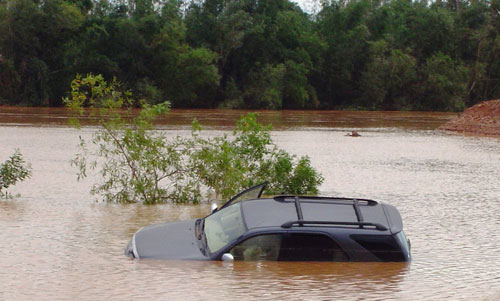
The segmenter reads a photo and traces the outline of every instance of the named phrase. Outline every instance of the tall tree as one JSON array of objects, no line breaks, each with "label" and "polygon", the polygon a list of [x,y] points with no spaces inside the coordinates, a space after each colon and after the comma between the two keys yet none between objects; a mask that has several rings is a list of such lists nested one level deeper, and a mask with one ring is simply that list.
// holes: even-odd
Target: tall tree
[{"label": "tall tree", "polygon": [[61,102],[54,97],[67,70],[64,64],[64,59],[68,39],[76,32],[83,21],[83,17],[81,11],[76,5],[59,0],[48,0],[40,3],[30,0],[8,0],[0,4],[0,63],[4,68],[0,68],[0,84],[2,88],[0,97],[7,98],[8,102],[35,105],[56,105]]}]

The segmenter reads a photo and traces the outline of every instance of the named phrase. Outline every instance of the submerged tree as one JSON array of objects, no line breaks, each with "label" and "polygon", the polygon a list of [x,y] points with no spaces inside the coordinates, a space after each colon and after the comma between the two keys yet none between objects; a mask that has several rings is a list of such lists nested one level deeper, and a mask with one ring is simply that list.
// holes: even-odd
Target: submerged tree
[{"label": "submerged tree", "polygon": [[241,117],[232,133],[232,137],[224,136],[208,139],[200,138],[197,133],[199,127],[195,126],[193,131],[194,143],[197,147],[192,156],[193,167],[202,183],[214,191],[215,195],[226,199],[243,189],[266,181],[269,182],[267,193],[272,194],[317,194],[319,185],[323,182],[323,178],[310,164],[310,159],[306,156],[298,158],[279,148],[274,144],[270,135],[271,126],[264,126],[257,122],[257,113]]},{"label": "submerged tree", "polygon": [[[103,181],[94,185],[90,193],[103,197],[105,201],[123,202],[139,202],[150,204],[172,201],[180,203],[196,202],[200,199],[198,185],[192,178],[183,158],[187,153],[186,142],[179,138],[168,140],[162,132],[153,130],[153,122],[159,115],[168,113],[170,103],[166,102],[151,106],[140,100],[133,99],[130,92],[121,90],[121,85],[115,80],[108,84],[101,75],[88,75],[87,77],[77,76],[72,83],[72,94],[70,98],[65,98],[64,102],[77,113],[76,125],[79,125],[78,118],[89,116],[97,121],[99,128],[88,142],[80,136],[80,151],[71,163],[78,168],[78,179],[87,178],[87,169],[97,170]],[[134,105],[141,108],[138,114],[134,114],[133,109]]]},{"label": "submerged tree", "polygon": [[[21,154],[17,148],[14,153],[10,156],[8,160],[1,164],[0,165],[0,197],[8,197],[10,196],[6,190],[9,186],[14,185],[19,182],[31,177],[31,170],[32,172],[31,164],[26,162]],[[4,190],[5,192],[1,191]]]},{"label": "submerged tree", "polygon": [[[80,126],[79,120],[91,118],[100,126],[89,141],[80,137],[80,151],[71,163],[78,168],[78,179],[87,178],[87,169],[96,170],[103,181],[94,185],[90,193],[101,196],[106,201],[123,202],[139,202],[150,204],[169,202],[182,203],[199,203],[203,195],[214,193],[216,197],[227,198],[241,189],[259,182],[270,181],[271,192],[301,194],[316,193],[323,179],[310,165],[310,160],[306,156],[298,159],[277,147],[271,140],[269,128],[258,123],[255,114],[250,114],[239,121],[231,139],[226,136],[209,139],[201,138],[199,134],[200,127],[195,124],[191,137],[186,138],[178,137],[168,138],[163,131],[154,130],[153,123],[156,117],[169,111],[168,101],[152,106],[140,100],[133,99],[131,93],[121,90],[121,85],[115,80],[108,84],[101,76],[89,75],[85,77],[78,76],[72,81],[72,96],[63,100],[76,114],[75,125]],[[134,111],[133,106],[139,106],[139,110]]]}]

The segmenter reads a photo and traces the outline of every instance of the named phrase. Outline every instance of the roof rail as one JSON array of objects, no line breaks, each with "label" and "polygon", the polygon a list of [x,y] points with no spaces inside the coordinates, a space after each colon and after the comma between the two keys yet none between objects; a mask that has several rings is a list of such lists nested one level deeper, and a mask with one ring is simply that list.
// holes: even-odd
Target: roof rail
[{"label": "roof rail", "polygon": [[299,220],[295,220],[297,221],[292,221],[286,222],[281,225],[282,228],[290,228],[294,225],[296,224],[300,226],[304,226],[304,224],[315,225],[323,225],[354,226],[358,226],[362,227],[367,226],[375,227],[375,229],[380,231],[384,231],[389,230],[384,225],[376,223],[364,222],[350,222],[328,221],[313,221]]},{"label": "roof rail", "polygon": [[[352,205],[356,202],[361,206],[373,206],[378,204],[378,202],[374,200],[368,199],[353,198],[339,197],[330,197],[308,196],[284,195],[278,195],[273,198],[277,201],[285,201],[286,198],[291,201],[295,201],[297,197],[302,202],[319,202],[317,203],[326,202],[330,202],[338,204]],[[358,202],[362,202],[361,204]]]},{"label": "roof rail", "polygon": [[[365,222],[361,211],[360,206],[373,206],[379,203],[375,201],[366,199],[344,198],[315,197],[305,196],[299,196],[281,195],[273,198],[278,201],[284,201],[287,199],[295,204],[298,220],[288,221],[281,225],[282,228],[290,228],[294,225],[304,226],[305,224],[314,225],[326,225],[349,226],[359,226],[360,228],[369,227],[375,227],[376,230],[385,231],[389,228],[381,224],[377,223]],[[320,221],[304,220],[301,203],[328,203],[332,202],[338,204],[353,206],[352,207],[356,216],[356,222],[330,221]]]}]

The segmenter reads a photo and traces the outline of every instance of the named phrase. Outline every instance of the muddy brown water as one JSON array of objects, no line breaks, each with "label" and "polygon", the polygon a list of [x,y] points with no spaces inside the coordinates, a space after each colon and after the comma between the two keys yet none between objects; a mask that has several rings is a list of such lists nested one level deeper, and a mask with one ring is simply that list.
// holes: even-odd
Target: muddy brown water
[{"label": "muddy brown water", "polygon": [[[277,144],[291,153],[310,156],[313,165],[322,172],[325,180],[320,189],[322,195],[344,196],[376,199],[396,206],[403,216],[405,230],[412,243],[413,260],[410,264],[392,263],[362,263],[208,262],[131,260],[123,256],[123,249],[133,233],[142,226],[153,223],[201,217],[208,213],[210,205],[190,206],[161,205],[151,206],[108,204],[97,202],[88,192],[96,177],[77,183],[74,169],[68,163],[77,149],[78,136],[89,137],[95,129],[88,126],[79,131],[65,126],[68,114],[64,109],[0,108],[0,162],[4,161],[17,147],[33,165],[33,178],[13,187],[9,192],[22,196],[0,202],[0,300],[51,300],[58,299],[83,300],[132,299],[163,300],[364,300],[479,300],[498,295],[500,288],[500,140],[496,138],[462,136],[433,130],[455,115],[439,113],[351,112],[307,112],[301,111],[261,112],[260,121],[273,124],[272,136]],[[221,135],[244,111],[177,110],[160,123],[160,129],[171,135],[187,135],[189,123],[194,116],[209,128],[204,135]],[[351,130],[359,131],[361,137],[346,137]]]}]

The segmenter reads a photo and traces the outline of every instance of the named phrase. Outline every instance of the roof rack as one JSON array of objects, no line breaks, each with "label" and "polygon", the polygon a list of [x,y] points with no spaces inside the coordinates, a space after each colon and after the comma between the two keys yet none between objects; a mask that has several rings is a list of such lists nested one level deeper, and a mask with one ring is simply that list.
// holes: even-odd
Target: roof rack
[{"label": "roof rack", "polygon": [[[301,196],[292,196],[282,195],[274,198],[275,200],[285,202],[288,198],[291,202],[292,198],[296,208],[298,220],[288,221],[281,225],[282,228],[290,228],[294,225],[303,226],[307,224],[312,225],[324,225],[347,226],[359,226],[360,228],[369,227],[373,227],[377,230],[386,231],[387,227],[381,224],[377,223],[365,222],[360,209],[360,205],[366,206],[373,206],[379,203],[375,202],[377,201],[365,199],[343,198],[315,197]],[[301,205],[302,202],[311,203],[332,203],[352,206],[358,222],[325,221],[318,221],[304,220]],[[360,204],[360,201],[364,203]]]},{"label": "roof rack", "polygon": [[283,202],[289,200],[291,201],[298,197],[301,202],[327,203],[341,204],[348,205],[353,205],[357,201],[359,205],[375,206],[379,203],[375,200],[367,199],[352,198],[340,197],[329,197],[307,196],[283,195],[274,196],[274,200]]},{"label": "roof rack", "polygon": [[328,225],[349,226],[360,226],[360,228],[363,228],[363,226],[367,226],[374,227],[376,230],[385,231],[388,229],[384,225],[376,223],[364,222],[349,222],[327,221],[312,221],[298,220],[296,221],[292,221],[286,222],[280,226],[283,228],[290,228],[294,225],[296,224],[300,226],[304,226],[305,224],[316,225]]}]

